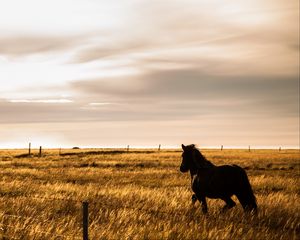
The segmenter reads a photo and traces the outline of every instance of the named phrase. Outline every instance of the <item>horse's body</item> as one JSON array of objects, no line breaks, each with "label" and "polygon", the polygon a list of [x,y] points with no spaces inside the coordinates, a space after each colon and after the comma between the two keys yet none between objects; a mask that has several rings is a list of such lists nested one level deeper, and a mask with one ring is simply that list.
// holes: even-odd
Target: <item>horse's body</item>
[{"label": "horse's body", "polygon": [[198,199],[202,204],[202,209],[205,214],[207,211],[206,197],[225,200],[226,204],[223,209],[224,210],[229,209],[235,206],[235,202],[230,198],[235,194],[245,210],[256,211],[257,208],[256,199],[254,195],[245,170],[236,165],[230,165],[216,166],[207,160],[194,145],[186,146],[182,145],[183,151],[182,158],[182,163],[180,167],[181,172],[185,172],[190,171],[192,182],[192,191],[195,193],[192,198],[194,203]]}]

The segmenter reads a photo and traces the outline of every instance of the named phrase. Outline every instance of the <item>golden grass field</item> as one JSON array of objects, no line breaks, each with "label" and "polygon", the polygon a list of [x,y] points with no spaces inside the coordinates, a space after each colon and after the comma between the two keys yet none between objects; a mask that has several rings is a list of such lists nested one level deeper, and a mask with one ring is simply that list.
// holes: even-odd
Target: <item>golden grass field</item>
[{"label": "golden grass field", "polygon": [[238,206],[224,214],[220,210],[224,203],[220,200],[208,200],[209,215],[203,215],[198,203],[194,208],[191,203],[190,175],[178,172],[181,161],[181,151],[171,150],[132,150],[126,152],[95,149],[75,150],[63,149],[60,157],[57,149],[46,150],[41,158],[37,158],[37,150],[33,151],[35,155],[31,157],[26,156],[27,150],[0,150],[0,238],[5,239],[82,239],[82,208],[81,201],[85,200],[89,202],[89,239],[247,239],[300,239],[300,150],[250,150],[202,150],[203,154],[216,165],[229,164],[238,164],[246,169],[258,202],[259,212],[257,216],[246,215],[235,197]]}]

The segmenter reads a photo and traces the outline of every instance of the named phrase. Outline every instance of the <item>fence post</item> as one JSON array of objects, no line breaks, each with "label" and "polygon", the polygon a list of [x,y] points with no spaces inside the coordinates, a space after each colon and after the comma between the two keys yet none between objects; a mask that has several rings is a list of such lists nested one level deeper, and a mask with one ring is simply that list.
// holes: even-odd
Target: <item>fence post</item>
[{"label": "fence post", "polygon": [[250,146],[249,144],[248,150],[250,153]]},{"label": "fence post", "polygon": [[221,152],[223,149],[223,145],[221,145]]},{"label": "fence post", "polygon": [[129,150],[129,145],[127,145],[127,153]]},{"label": "fence post", "polygon": [[31,143],[29,141],[29,146],[28,155],[31,156]]},{"label": "fence post", "polygon": [[279,147],[279,153],[281,151],[281,147]]},{"label": "fence post", "polygon": [[88,240],[88,202],[84,201],[83,203],[82,201],[83,218],[82,221],[83,219],[83,240]]},{"label": "fence post", "polygon": [[159,144],[158,150],[159,152],[161,148],[161,144]]},{"label": "fence post", "polygon": [[39,151],[39,157],[43,156],[42,155],[42,146],[40,146]]}]

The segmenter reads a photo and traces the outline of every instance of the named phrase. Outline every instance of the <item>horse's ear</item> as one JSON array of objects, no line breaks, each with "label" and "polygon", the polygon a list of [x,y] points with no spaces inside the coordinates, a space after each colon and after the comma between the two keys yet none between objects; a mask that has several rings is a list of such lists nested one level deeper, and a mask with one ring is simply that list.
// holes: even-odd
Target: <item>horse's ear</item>
[{"label": "horse's ear", "polygon": [[185,148],[187,147],[183,144],[181,145],[183,150],[187,149]]}]

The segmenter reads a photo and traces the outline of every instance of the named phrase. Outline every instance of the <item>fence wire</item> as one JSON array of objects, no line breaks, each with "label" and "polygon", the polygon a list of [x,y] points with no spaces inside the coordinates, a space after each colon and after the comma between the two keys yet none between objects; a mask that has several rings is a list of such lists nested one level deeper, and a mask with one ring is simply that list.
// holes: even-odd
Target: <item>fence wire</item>
[{"label": "fence wire", "polygon": [[27,198],[39,200],[52,201],[63,201],[68,202],[81,203],[85,200],[80,200],[71,198],[67,198],[51,197],[44,197],[32,195],[28,194],[29,195],[11,195],[8,193],[0,193],[0,197],[18,198]]},{"label": "fence wire", "polygon": [[[100,199],[99,201],[87,198],[80,200],[72,198],[45,197],[40,196],[22,195],[15,196],[7,194],[1,194],[1,197],[20,198],[25,198],[36,199],[46,201],[56,201],[71,202],[75,204],[83,203],[84,202],[88,202],[90,207],[91,206],[94,208],[109,211],[127,209],[129,210],[142,212],[150,216],[157,217],[169,218],[170,216],[175,217],[173,216],[180,217],[185,217],[188,212],[183,210],[181,212],[179,209],[170,211],[164,211],[160,209],[147,209],[144,207],[135,207],[128,205],[115,205],[107,203],[109,202],[104,203]],[[28,216],[24,216],[18,215],[2,212],[0,212],[0,217],[4,218],[21,219],[29,221],[36,221],[40,219],[38,219]],[[51,234],[56,237],[60,237],[64,239],[82,239],[82,237],[78,237],[69,235],[55,234],[51,232],[45,231],[37,231],[36,229],[35,233],[43,234],[47,234],[47,235]],[[9,228],[18,229],[24,231],[31,231],[29,229],[18,227],[3,223],[0,223],[1,229]],[[107,196],[103,194],[98,194],[94,196],[94,198],[105,197]],[[9,239],[18,239],[11,236],[5,236]]]},{"label": "fence wire", "polygon": [[[143,207],[135,207],[127,205],[121,205],[117,206],[110,204],[101,202],[101,200],[97,201],[98,200],[93,200],[88,198],[84,198],[80,200],[71,198],[66,198],[48,197],[44,197],[25,195],[20,195],[16,196],[10,195],[6,195],[2,194],[1,196],[7,196],[11,198],[27,198],[40,200],[51,201],[55,201],[72,202],[78,204],[82,204],[83,202],[87,202],[90,204],[88,205],[93,205],[98,207],[102,209],[115,209],[113,210],[120,209],[127,209],[141,211],[146,212],[152,214],[158,213],[163,214],[170,214],[170,212],[168,212],[160,210],[156,210],[146,209]],[[7,214],[4,212],[0,213],[1,214],[5,214],[6,216],[10,215],[10,216],[14,217],[25,218],[24,217],[17,215]],[[107,195],[103,194],[97,194],[93,197],[95,198],[100,197],[104,197]],[[176,215],[182,215],[183,213],[174,212],[173,214]]]}]

